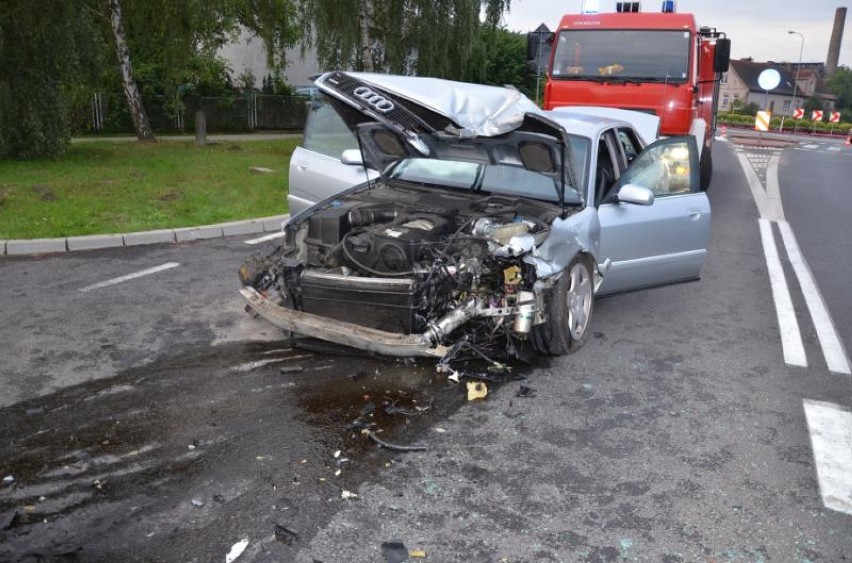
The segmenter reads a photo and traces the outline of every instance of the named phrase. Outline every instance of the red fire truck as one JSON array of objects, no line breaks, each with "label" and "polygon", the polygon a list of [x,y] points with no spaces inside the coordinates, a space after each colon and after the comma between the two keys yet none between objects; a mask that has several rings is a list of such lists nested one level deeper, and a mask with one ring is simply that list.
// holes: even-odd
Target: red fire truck
[{"label": "red fire truck", "polygon": [[717,101],[721,74],[727,71],[730,55],[730,40],[714,28],[697,27],[693,14],[677,13],[674,0],[663,0],[661,12],[641,12],[640,2],[617,2],[615,13],[599,13],[596,2],[585,0],[581,14],[564,15],[555,33],[547,39],[552,46],[544,94],[544,109],[575,105],[611,107],[651,113],[660,117],[660,136],[694,134],[701,147],[701,187],[706,191],[712,175],[712,150],[715,133]]}]

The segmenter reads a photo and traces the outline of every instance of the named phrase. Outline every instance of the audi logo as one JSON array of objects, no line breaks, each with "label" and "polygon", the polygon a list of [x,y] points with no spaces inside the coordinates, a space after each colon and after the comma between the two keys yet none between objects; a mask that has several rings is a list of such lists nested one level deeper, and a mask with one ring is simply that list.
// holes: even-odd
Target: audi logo
[{"label": "audi logo", "polygon": [[358,97],[366,102],[376,110],[382,113],[387,113],[395,109],[394,103],[381,95],[364,86],[359,86],[353,92],[354,96]]}]

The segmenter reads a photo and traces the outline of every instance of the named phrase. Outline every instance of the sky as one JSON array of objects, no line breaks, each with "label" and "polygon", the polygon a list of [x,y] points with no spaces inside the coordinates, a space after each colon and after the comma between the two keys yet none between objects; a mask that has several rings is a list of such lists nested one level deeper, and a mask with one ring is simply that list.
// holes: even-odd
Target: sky
[{"label": "sky", "polygon": [[[804,35],[802,62],[825,62],[836,9],[843,6],[850,8],[847,15],[839,61],[840,65],[852,66],[852,0],[776,0],[677,0],[677,11],[687,13],[693,13],[699,26],[714,27],[728,35],[732,42],[732,58],[753,57],[755,61],[785,61],[798,62],[802,40],[800,36],[788,34],[788,30],[794,30]],[[556,28],[563,14],[580,12],[582,0],[511,0],[511,11],[503,17],[506,28],[515,31],[531,31],[543,23],[552,30]],[[659,11],[661,0],[644,0],[642,4],[642,11]],[[615,0],[600,0],[600,11],[615,11]]]}]

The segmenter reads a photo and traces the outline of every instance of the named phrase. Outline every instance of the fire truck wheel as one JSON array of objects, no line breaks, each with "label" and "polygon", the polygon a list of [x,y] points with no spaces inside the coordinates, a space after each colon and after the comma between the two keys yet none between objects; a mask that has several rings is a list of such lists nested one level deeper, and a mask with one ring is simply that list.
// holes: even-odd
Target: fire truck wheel
[{"label": "fire truck wheel", "polygon": [[711,184],[713,167],[712,160],[712,154],[709,149],[705,149],[702,153],[700,160],[699,170],[700,174],[700,187],[701,191],[707,191]]}]

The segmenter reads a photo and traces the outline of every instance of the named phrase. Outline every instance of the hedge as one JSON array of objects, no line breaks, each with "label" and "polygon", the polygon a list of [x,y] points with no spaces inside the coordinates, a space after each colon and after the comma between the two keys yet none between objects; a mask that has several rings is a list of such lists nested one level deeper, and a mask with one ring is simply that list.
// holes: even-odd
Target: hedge
[{"label": "hedge", "polygon": [[[832,127],[835,134],[845,134],[852,130],[852,123],[844,122],[832,124],[822,121],[814,123],[811,119],[802,119],[798,121],[798,130],[809,131],[814,131],[822,133],[832,133]],[[755,116],[730,113],[718,113],[717,120],[719,125],[725,124],[731,126],[747,127],[754,128]],[[778,130],[781,124],[782,118],[777,116],[770,119],[770,130]],[[785,130],[792,130],[796,121],[789,117],[784,120]]]}]

